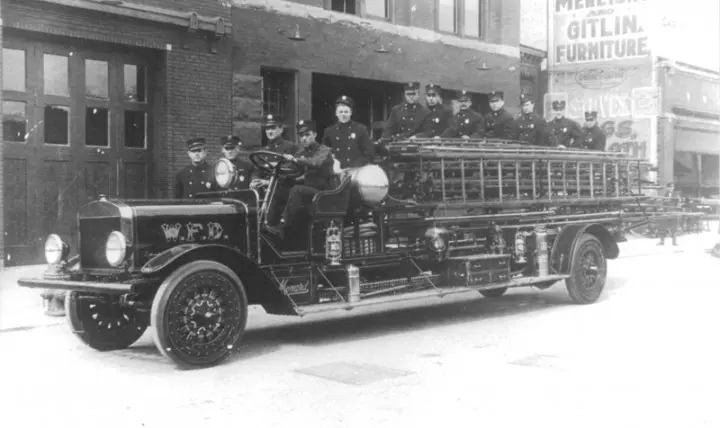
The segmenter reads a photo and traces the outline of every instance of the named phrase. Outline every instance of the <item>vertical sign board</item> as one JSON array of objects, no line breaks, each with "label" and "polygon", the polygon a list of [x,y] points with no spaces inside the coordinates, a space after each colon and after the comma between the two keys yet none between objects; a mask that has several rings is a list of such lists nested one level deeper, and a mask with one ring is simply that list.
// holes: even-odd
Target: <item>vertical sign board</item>
[{"label": "vertical sign board", "polygon": [[567,103],[566,116],[582,124],[585,111],[597,111],[599,124],[607,136],[607,150],[627,152],[657,164],[657,151],[652,132],[652,117],[657,114],[659,105],[657,91],[653,90],[652,73],[652,62],[648,38],[644,23],[644,10],[651,6],[653,0],[550,0],[548,23],[549,93],[545,100],[547,120],[552,118],[551,102],[557,99],[564,99]]}]

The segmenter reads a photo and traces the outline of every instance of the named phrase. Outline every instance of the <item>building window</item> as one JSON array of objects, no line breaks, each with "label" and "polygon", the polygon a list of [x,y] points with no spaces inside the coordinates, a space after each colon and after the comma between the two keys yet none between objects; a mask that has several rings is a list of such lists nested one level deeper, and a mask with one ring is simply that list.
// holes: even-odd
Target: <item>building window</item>
[{"label": "building window", "polygon": [[3,89],[18,92],[25,92],[26,84],[26,64],[25,51],[23,50],[11,49],[3,48],[2,64],[3,74]]},{"label": "building window", "polygon": [[109,99],[108,70],[108,63],[104,61],[85,59],[85,94],[86,98],[105,100]]},{"label": "building window", "polygon": [[45,144],[52,145],[57,145],[68,146],[70,142],[70,107],[59,105],[46,105],[44,108],[44,138]]},{"label": "building window", "polygon": [[372,16],[372,17],[389,18],[389,0],[365,0],[365,15]]},{"label": "building window", "polygon": [[25,136],[27,132],[27,118],[26,111],[27,107],[25,102],[9,101],[3,101],[2,119],[3,121],[3,137],[4,141],[13,142],[25,142]]},{"label": "building window", "polygon": [[146,113],[142,111],[125,110],[124,115],[125,126],[124,133],[124,146],[127,148],[146,148],[147,132],[147,126]]},{"label": "building window", "polygon": [[437,0],[437,19],[438,25],[437,27],[439,31],[454,33],[457,31],[457,0]]},{"label": "building window", "polygon": [[356,5],[357,1],[355,0],[331,0],[331,10],[351,14],[356,14],[357,9]]},{"label": "building window", "polygon": [[125,101],[143,103],[147,101],[146,90],[147,90],[146,85],[146,68],[141,65],[124,64],[124,97]]},{"label": "building window", "polygon": [[70,97],[69,78],[69,64],[68,57],[64,56],[49,54],[44,54],[44,59],[43,63],[44,67],[44,94],[63,97]]},{"label": "building window", "polygon": [[484,10],[484,6],[485,0],[464,0],[464,6],[463,11],[464,15],[463,26],[463,35],[470,37],[483,38],[483,20],[485,15]]},{"label": "building window", "polygon": [[109,123],[110,120],[109,109],[105,108],[86,108],[85,123],[85,144],[88,146],[105,147],[109,147],[109,132],[110,128]]}]

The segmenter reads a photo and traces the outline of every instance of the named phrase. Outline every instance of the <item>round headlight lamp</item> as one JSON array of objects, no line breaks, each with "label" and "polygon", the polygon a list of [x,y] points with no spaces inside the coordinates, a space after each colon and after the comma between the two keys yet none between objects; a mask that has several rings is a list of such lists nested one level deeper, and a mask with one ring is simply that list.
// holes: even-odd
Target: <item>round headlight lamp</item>
[{"label": "round headlight lamp", "polygon": [[47,237],[44,248],[45,253],[45,257],[48,264],[56,264],[61,262],[66,259],[69,254],[69,247],[57,234],[51,234]]},{"label": "round headlight lamp", "polygon": [[446,259],[448,247],[447,243],[448,235],[448,231],[443,228],[434,227],[427,230],[425,234],[425,240],[428,251],[438,260]]},{"label": "round headlight lamp", "polygon": [[122,233],[118,231],[113,231],[107,239],[105,248],[106,258],[111,267],[118,267],[125,259],[127,252],[127,243],[126,239]]},{"label": "round headlight lamp", "polygon": [[235,175],[235,167],[231,161],[227,157],[219,160],[215,166],[214,173],[216,182],[219,186],[223,188],[227,188],[231,186]]}]

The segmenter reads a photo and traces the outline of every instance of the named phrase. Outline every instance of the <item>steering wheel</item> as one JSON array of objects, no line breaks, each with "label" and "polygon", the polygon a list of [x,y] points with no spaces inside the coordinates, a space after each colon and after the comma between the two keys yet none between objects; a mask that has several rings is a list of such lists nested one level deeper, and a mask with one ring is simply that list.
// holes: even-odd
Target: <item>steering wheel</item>
[{"label": "steering wheel", "polygon": [[250,154],[249,158],[251,161],[259,170],[271,175],[275,174],[280,178],[295,178],[304,174],[304,170],[300,165],[295,162],[284,159],[283,155],[271,151],[263,150],[259,150]]}]

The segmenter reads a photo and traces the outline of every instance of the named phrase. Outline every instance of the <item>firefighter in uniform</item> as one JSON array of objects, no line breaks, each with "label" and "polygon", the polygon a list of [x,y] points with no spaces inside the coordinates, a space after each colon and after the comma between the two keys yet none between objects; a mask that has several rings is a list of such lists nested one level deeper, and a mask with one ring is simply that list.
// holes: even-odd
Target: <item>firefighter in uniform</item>
[{"label": "firefighter in uniform", "polygon": [[350,97],[343,95],[336,99],[336,108],[335,112],[337,119],[337,123],[326,128],[323,137],[322,144],[331,148],[331,151],[335,161],[339,162],[339,167],[344,168],[362,166],[372,162],[374,154],[374,145],[370,138],[367,128],[363,125],[352,120],[351,119],[354,102]]},{"label": "firefighter in uniform", "polygon": [[282,215],[283,225],[272,230],[282,236],[288,231],[303,233],[304,229],[295,229],[297,219],[302,210],[310,205],[315,194],[321,191],[331,189],[337,183],[333,174],[333,160],[330,147],[316,142],[316,126],[314,121],[308,120],[300,120],[297,125],[297,132],[300,138],[300,144],[294,155],[285,154],[284,158],[288,161],[295,162],[304,169],[305,173],[303,177],[298,179],[299,182],[292,187]]},{"label": "firefighter in uniform", "polygon": [[581,130],[577,123],[572,120],[565,117],[564,110],[567,102],[560,100],[552,101],[552,107],[555,117],[548,124],[548,131],[550,139],[550,145],[562,148],[566,148],[579,145],[581,138]]},{"label": "firefighter in uniform", "polygon": [[391,110],[390,114],[387,120],[381,136],[381,142],[385,142],[393,140],[398,140],[407,139],[414,135],[419,131],[424,119],[428,112],[427,108],[418,102],[419,97],[418,94],[420,87],[419,82],[410,82],[405,84],[405,102],[394,106]]},{"label": "firefighter in uniform", "polygon": [[604,151],[606,144],[606,134],[598,127],[597,116],[597,111],[585,112],[585,120],[586,122],[582,130],[580,141],[580,147],[591,150]]},{"label": "firefighter in uniform", "polygon": [[176,176],[175,185],[175,198],[182,199],[192,198],[199,193],[217,190],[212,175],[213,171],[211,166],[206,162],[207,152],[205,147],[206,141],[204,138],[193,138],[186,142],[188,152],[191,162],[191,164],[182,169]]},{"label": "firefighter in uniform", "polygon": [[470,108],[472,104],[470,95],[466,90],[458,91],[457,98],[460,108],[457,114],[453,116],[449,126],[442,135],[442,137],[453,138],[483,138],[485,125],[482,116]]},{"label": "firefighter in uniform", "polygon": [[420,127],[419,131],[415,136],[419,138],[439,138],[448,128],[453,117],[453,112],[451,107],[444,104],[440,93],[442,88],[439,85],[431,84],[426,85],[425,89],[428,112],[425,117]]},{"label": "firefighter in uniform", "polygon": [[547,123],[542,117],[534,112],[534,101],[529,97],[523,94],[520,98],[521,102],[521,108],[522,112],[516,115],[514,119],[514,124],[515,134],[513,139],[535,145],[539,146],[546,145],[547,141],[546,128]]},{"label": "firefighter in uniform", "polygon": [[[267,143],[263,150],[271,151],[281,155],[294,153],[296,149],[296,144],[283,138],[284,126],[280,118],[269,113],[265,118],[263,126],[267,139]],[[267,215],[267,224],[271,226],[279,224],[284,207],[284,203],[288,198],[290,190],[294,183],[290,180],[282,180],[277,184],[273,199],[270,204]],[[269,182],[269,177],[262,173],[259,173],[252,183],[252,188],[266,186]]]},{"label": "firefighter in uniform", "polygon": [[490,93],[489,100],[491,111],[485,115],[485,134],[487,138],[500,139],[512,139],[513,135],[513,116],[504,107],[504,92],[497,90]]},{"label": "firefighter in uniform", "polygon": [[254,169],[252,162],[242,157],[240,153],[242,146],[242,142],[238,136],[231,135],[221,138],[222,148],[222,153],[223,157],[231,161],[236,169],[237,177],[237,184],[227,190],[244,190],[249,188],[252,174]]}]

